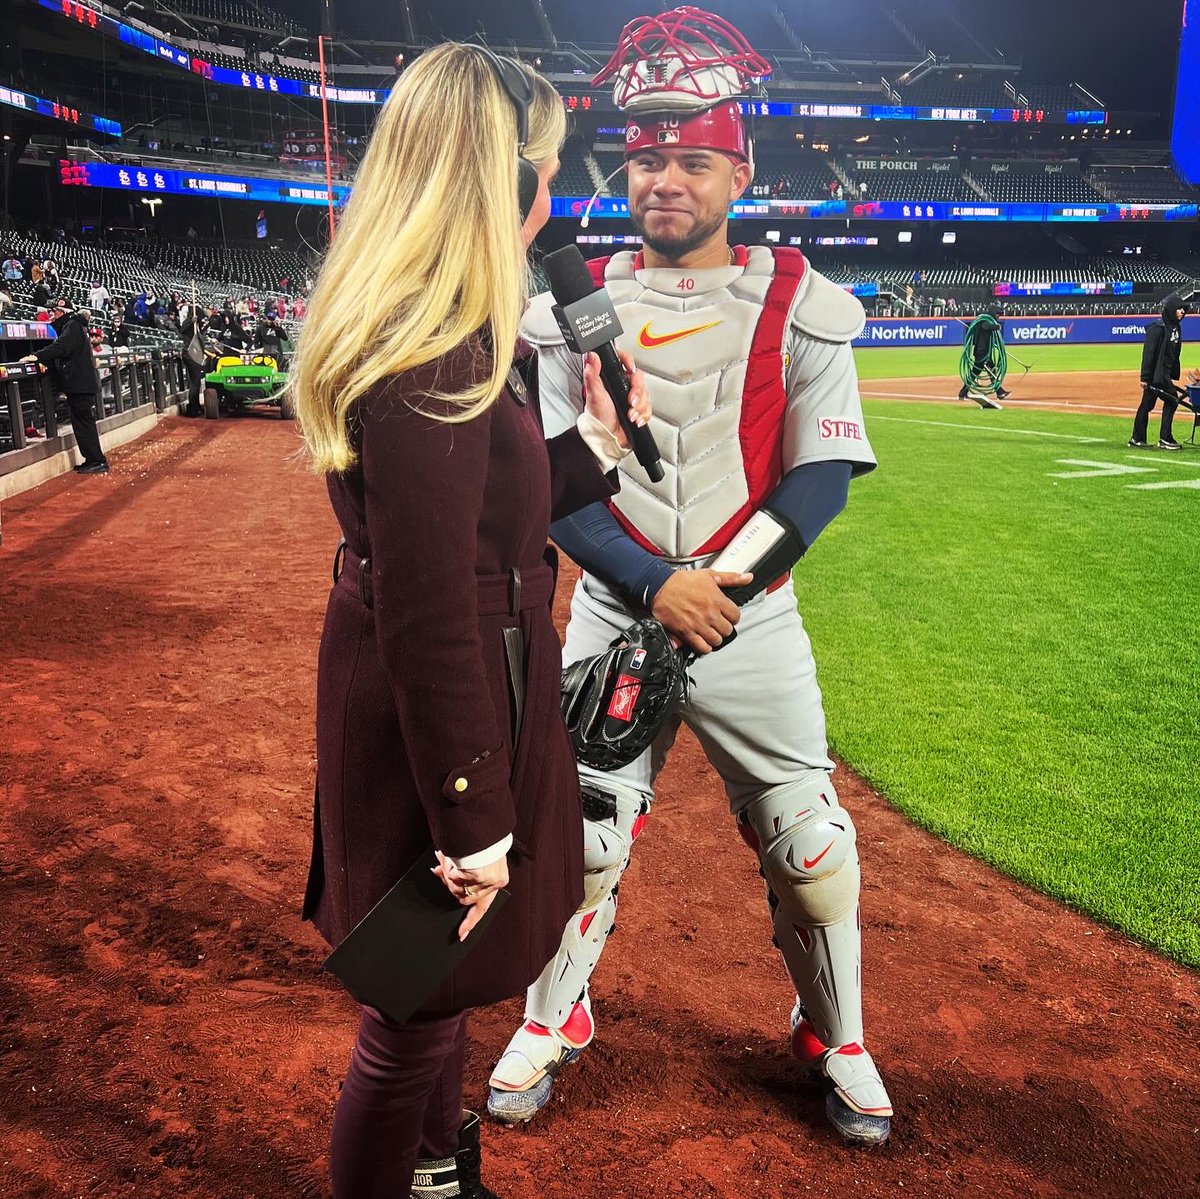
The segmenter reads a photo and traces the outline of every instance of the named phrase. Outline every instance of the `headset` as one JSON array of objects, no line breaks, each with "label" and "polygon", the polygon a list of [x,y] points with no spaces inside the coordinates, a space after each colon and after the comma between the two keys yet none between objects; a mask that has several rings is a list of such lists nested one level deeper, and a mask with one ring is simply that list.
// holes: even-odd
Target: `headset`
[{"label": "headset", "polygon": [[515,59],[496,54],[486,46],[472,46],[488,63],[515,109],[518,134],[517,140],[518,202],[522,224],[528,218],[537,197],[539,182],[537,168],[523,155],[528,138],[529,108],[533,99],[533,85],[525,71]]}]

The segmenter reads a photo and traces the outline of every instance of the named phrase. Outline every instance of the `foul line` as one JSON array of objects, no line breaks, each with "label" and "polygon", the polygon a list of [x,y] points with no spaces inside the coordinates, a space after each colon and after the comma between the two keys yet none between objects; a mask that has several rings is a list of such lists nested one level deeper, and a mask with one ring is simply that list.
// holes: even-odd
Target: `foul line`
[{"label": "foul line", "polygon": [[1020,429],[998,426],[974,425],[887,416],[872,414],[870,418],[871,422],[880,421],[892,421],[902,423],[915,423],[930,426],[969,431],[989,431],[1012,434],[1070,440],[1077,443],[1092,444],[1111,444],[1109,439],[1094,437],[1085,437],[1035,430]]},{"label": "foul line", "polygon": [[[1130,407],[1032,399],[1006,398],[1003,402],[1004,406],[1029,405],[1039,408],[1053,408],[1071,411],[1089,411],[1122,415],[1130,415],[1134,410]],[[866,398],[885,398],[930,400],[953,403],[956,398],[945,394],[919,393],[908,392],[902,393],[888,393],[872,390],[860,389],[860,394]]]}]

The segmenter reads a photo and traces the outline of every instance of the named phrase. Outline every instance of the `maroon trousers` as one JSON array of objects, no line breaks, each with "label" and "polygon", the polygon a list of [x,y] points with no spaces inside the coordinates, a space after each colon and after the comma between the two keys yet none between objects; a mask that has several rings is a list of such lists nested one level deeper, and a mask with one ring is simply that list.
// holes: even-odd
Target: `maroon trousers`
[{"label": "maroon trousers", "polygon": [[364,1005],[352,1059],[334,1115],[331,1146],[331,1172],[335,1199],[409,1199],[415,1160],[450,1158],[458,1151],[461,1122],[466,1013],[415,1017],[405,1025],[396,1024],[374,1009]]}]

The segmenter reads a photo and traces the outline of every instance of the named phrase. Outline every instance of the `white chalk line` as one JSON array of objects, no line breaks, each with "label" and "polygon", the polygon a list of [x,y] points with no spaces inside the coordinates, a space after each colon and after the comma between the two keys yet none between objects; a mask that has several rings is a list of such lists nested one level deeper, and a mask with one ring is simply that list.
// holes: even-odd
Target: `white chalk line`
[{"label": "white chalk line", "polygon": [[1112,444],[1109,439],[1094,437],[1087,437],[1036,430],[1020,429],[1001,426],[993,426],[934,421],[915,418],[906,418],[872,414],[871,421],[889,421],[901,423],[912,423],[929,426],[968,431],[983,431],[1066,440],[1083,444]]}]

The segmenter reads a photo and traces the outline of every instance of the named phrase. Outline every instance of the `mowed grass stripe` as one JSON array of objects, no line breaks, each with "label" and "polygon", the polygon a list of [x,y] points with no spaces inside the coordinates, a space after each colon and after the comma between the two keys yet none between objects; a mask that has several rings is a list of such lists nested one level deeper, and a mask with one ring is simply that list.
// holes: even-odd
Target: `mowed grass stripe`
[{"label": "mowed grass stripe", "polygon": [[[938,424],[911,421],[909,404],[867,401],[868,426],[882,467],[853,486],[851,504],[795,570],[800,606],[814,642],[834,749],[918,823],[1017,878],[1104,920],[1191,966],[1200,966],[1200,789],[1198,785],[1200,642],[1191,616],[1200,555],[1193,529],[1200,498],[1190,490],[1136,491],[1127,485],[1200,478],[1200,449],[1189,462],[1130,453],[1107,418],[1021,411],[1013,427],[1102,440],[1088,445],[997,430],[998,414],[950,410]],[[1050,476],[1090,468],[1060,464],[1060,458],[1148,469],[1155,472],[1074,479]]]},{"label": "mowed grass stripe", "polygon": [[[1140,371],[1141,344],[1081,345],[1043,345],[1018,343],[1009,345],[1010,359],[1010,379],[1019,379],[1024,369],[1015,362],[1017,358],[1038,373],[1093,371]],[[860,380],[924,377],[958,377],[962,349],[952,347],[856,348],[854,352]]]}]

